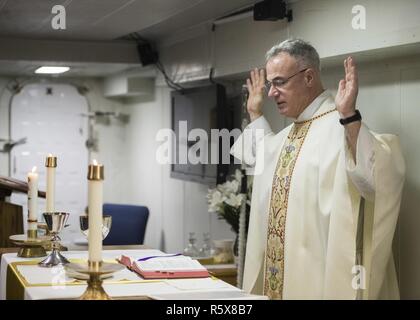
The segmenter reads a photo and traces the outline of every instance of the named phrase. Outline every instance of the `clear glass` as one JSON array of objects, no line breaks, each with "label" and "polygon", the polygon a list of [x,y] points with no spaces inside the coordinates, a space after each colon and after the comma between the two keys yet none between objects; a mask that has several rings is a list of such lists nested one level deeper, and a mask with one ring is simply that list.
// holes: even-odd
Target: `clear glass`
[{"label": "clear glass", "polygon": [[197,248],[195,243],[196,243],[195,233],[194,232],[190,232],[189,235],[189,242],[187,246],[184,250],[183,254],[186,256],[197,257],[199,256],[199,249]]},{"label": "clear glass", "polygon": [[208,257],[212,256],[212,251],[211,242],[210,233],[206,232],[204,233],[203,234],[203,245],[200,250],[200,256],[203,257]]},{"label": "clear glass", "polygon": [[214,258],[213,256],[214,262],[214,263],[219,264],[226,264],[233,263],[234,261],[234,257],[233,250],[234,240],[228,239],[225,239],[221,240],[215,240],[213,241],[215,249]]},{"label": "clear glass", "polygon": [[[103,217],[102,232],[102,239],[104,240],[107,236],[110,230],[112,223],[112,216],[108,215],[104,215]],[[88,230],[89,220],[87,215],[83,215],[79,217],[80,223],[80,228],[87,240],[88,238]]]}]

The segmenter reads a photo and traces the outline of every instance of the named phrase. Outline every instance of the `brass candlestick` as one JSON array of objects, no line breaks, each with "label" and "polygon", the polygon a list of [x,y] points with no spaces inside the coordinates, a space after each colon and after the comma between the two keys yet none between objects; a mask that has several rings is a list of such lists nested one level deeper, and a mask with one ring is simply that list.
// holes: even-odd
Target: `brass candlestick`
[{"label": "brass candlestick", "polygon": [[13,235],[9,237],[12,243],[20,247],[20,249],[17,254],[18,257],[29,258],[46,256],[47,254],[43,246],[46,243],[50,241],[50,237],[46,236],[38,237],[37,230],[28,230],[26,236],[25,234]]},{"label": "brass candlestick", "polygon": [[88,275],[90,277],[87,281],[87,288],[83,294],[79,298],[79,300],[112,300],[109,296],[105,291],[102,286],[103,280],[100,278],[105,275],[109,275],[116,272],[124,269],[124,266],[116,263],[94,262],[89,261],[88,263],[82,264],[70,263],[65,265],[65,269],[73,271],[79,273]]}]

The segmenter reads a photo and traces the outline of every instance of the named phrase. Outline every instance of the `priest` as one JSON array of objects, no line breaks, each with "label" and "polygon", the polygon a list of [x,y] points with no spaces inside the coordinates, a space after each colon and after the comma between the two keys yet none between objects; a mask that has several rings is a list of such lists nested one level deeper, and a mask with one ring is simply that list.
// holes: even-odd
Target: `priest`
[{"label": "priest", "polygon": [[[405,172],[405,166],[398,137],[388,134],[378,134],[369,130],[357,108],[358,80],[356,64],[350,56],[344,60],[344,78],[340,81],[335,99],[324,89],[320,74],[320,60],[317,51],[307,42],[297,39],[289,39],[271,48],[266,55],[266,69],[251,71],[247,84],[249,95],[246,107],[252,123],[245,129],[252,134],[242,134],[233,145],[231,152],[235,157],[251,166],[258,167],[254,179],[249,228],[247,242],[243,286],[246,291],[266,295],[272,299],[399,299],[399,292],[392,250],[392,243],[400,206]],[[274,134],[263,114],[263,101],[267,90],[269,97],[273,98],[280,114],[291,119],[293,123],[278,133]]]}]

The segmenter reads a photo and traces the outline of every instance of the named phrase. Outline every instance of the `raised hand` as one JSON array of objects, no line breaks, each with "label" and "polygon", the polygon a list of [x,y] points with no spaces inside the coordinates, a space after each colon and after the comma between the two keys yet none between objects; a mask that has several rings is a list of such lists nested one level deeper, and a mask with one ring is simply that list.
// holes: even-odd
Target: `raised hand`
[{"label": "raised hand", "polygon": [[346,118],[351,116],[355,114],[356,105],[356,101],[358,93],[358,77],[356,65],[352,57],[349,57],[344,60],[345,78],[340,80],[338,89],[337,94],[335,100],[336,107],[342,118]]},{"label": "raised hand", "polygon": [[247,111],[250,116],[252,122],[253,121],[262,115],[262,108],[264,100],[265,92],[265,70],[263,69],[259,70],[256,68],[250,72],[250,80],[249,77],[246,81],[249,94],[247,104]]}]

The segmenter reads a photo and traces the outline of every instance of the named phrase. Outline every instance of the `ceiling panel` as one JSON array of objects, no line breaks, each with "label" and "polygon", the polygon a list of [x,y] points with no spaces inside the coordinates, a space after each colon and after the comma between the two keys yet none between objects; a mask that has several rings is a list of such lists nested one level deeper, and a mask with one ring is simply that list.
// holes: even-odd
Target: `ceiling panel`
[{"label": "ceiling panel", "polygon": [[[0,0],[0,36],[43,39],[94,40],[110,40],[122,37],[130,33],[147,31],[147,35],[152,36],[156,39],[169,36],[174,32],[207,21],[214,19],[255,2],[250,0],[117,0]],[[51,12],[52,7],[58,4],[66,7],[66,30],[54,30],[51,26],[51,21],[54,16]]]},{"label": "ceiling panel", "polygon": [[[66,50],[63,44],[78,41],[87,43],[82,47],[89,51],[94,41],[110,41],[126,36],[131,33],[136,32],[152,41],[156,41],[177,35],[204,23],[209,22],[253,4],[257,0],[0,0],[0,38],[12,40],[23,39],[22,46],[26,48],[27,56],[19,58],[22,52],[17,49],[15,61],[13,56],[0,58],[0,75],[21,76],[30,76],[42,61],[34,62],[29,58],[34,51],[48,57],[40,60],[50,60],[52,55],[59,57],[60,50]],[[88,75],[102,76],[131,68],[133,64],[125,63],[122,58],[121,63],[106,64],[88,63],[84,60],[77,60],[81,63],[71,63],[72,70],[63,76]],[[54,16],[50,11],[54,5],[63,5],[66,9],[66,30],[53,30],[50,22]],[[61,47],[52,51],[39,40],[46,40],[56,44]],[[76,51],[68,51],[69,54],[78,56]],[[54,61],[63,61],[58,58]],[[94,49],[91,54],[95,54]]]}]

